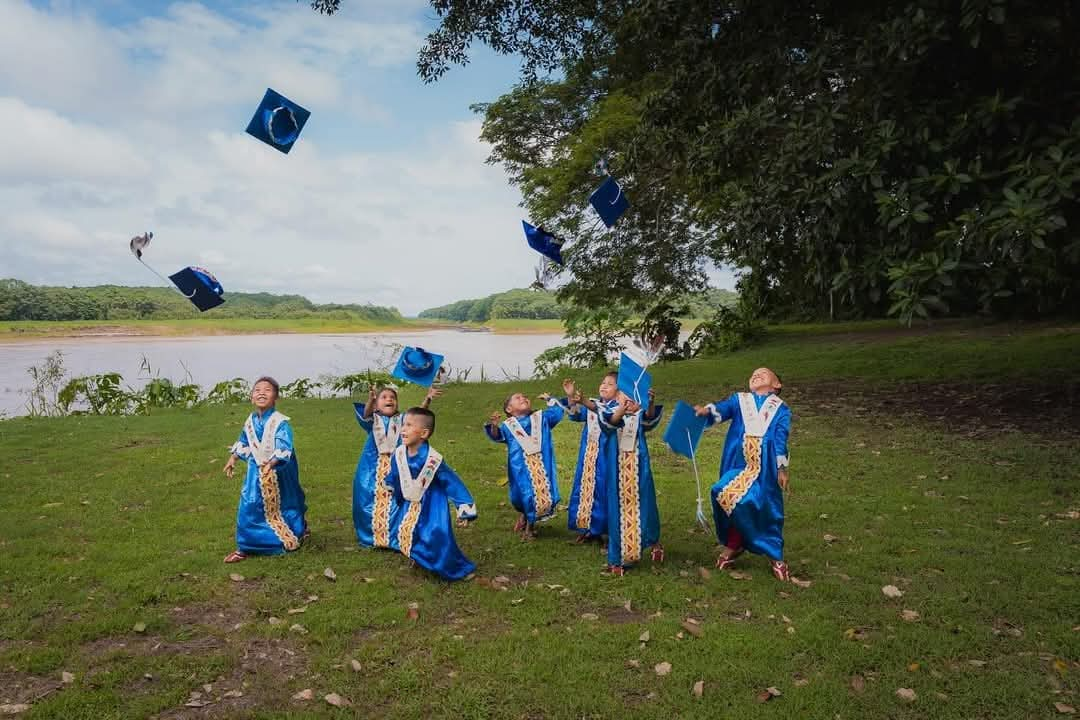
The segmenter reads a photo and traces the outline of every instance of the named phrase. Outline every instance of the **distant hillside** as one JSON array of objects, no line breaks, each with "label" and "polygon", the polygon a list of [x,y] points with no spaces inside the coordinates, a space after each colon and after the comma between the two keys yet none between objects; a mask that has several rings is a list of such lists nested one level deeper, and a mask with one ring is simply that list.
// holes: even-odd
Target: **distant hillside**
[{"label": "distant hillside", "polygon": [[552,292],[523,289],[515,289],[477,299],[463,300],[444,306],[428,309],[419,313],[419,318],[445,320],[459,322],[483,322],[493,319],[557,319],[562,317],[563,311]]},{"label": "distant hillside", "polygon": [[[167,320],[199,317],[200,313],[179,293],[167,287],[135,287],[117,286],[67,287],[35,286],[16,279],[0,279],[0,320],[127,320],[134,319]],[[403,318],[397,308],[354,304],[316,304],[301,296],[232,292],[226,289],[224,304],[206,313],[203,317],[228,318],[268,318],[285,319],[318,318],[394,323]]]},{"label": "distant hillside", "polygon": [[[439,307],[427,309],[419,313],[419,318],[466,322],[485,322],[492,319],[557,319],[563,317],[563,308],[556,302],[554,293],[550,292],[521,289],[517,289],[477,299],[463,300]],[[733,306],[739,296],[733,291],[711,288],[704,292],[690,297],[687,301],[690,311],[689,316],[696,318],[710,317],[718,306]]]}]

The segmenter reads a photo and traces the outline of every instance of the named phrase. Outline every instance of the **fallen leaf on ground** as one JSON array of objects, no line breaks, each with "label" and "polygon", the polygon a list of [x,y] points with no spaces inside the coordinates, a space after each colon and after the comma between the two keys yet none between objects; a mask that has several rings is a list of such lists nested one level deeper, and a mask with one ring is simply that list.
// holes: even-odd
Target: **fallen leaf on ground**
[{"label": "fallen leaf on ground", "polygon": [[336,707],[345,707],[349,705],[349,702],[336,693],[330,693],[324,696],[324,700],[329,704]]},{"label": "fallen leaf on ground", "polygon": [[287,613],[291,615],[305,613],[306,611],[306,607],[300,607],[296,608],[288,609]]},{"label": "fallen leaf on ground", "polygon": [[796,677],[793,681],[794,687],[806,687],[809,683],[809,679],[802,677]]},{"label": "fallen leaf on ground", "polygon": [[916,622],[920,619],[920,615],[917,611],[905,609],[906,610],[902,610],[901,615],[902,619],[907,622]]},{"label": "fallen leaf on ground", "polygon": [[292,624],[289,629],[291,632],[295,632],[299,634],[307,634],[308,630],[299,624]]},{"label": "fallen leaf on ground", "polygon": [[886,597],[894,599],[902,597],[905,593],[897,587],[893,585],[887,585],[882,588],[882,592]]},{"label": "fallen leaf on ground", "polygon": [[272,616],[270,617],[269,617],[268,621],[270,625],[277,625],[282,623],[283,621],[279,618]]},{"label": "fallen leaf on ground", "polygon": [[738,571],[732,571],[728,574],[732,579],[739,580],[748,580],[753,579],[751,575]]},{"label": "fallen leaf on ground", "polygon": [[326,567],[323,572],[324,577],[325,577],[331,581],[336,581],[337,576],[333,569],[329,567]]},{"label": "fallen leaf on ground", "polygon": [[646,629],[639,637],[639,642],[645,643],[649,642],[651,637],[650,632]]},{"label": "fallen leaf on ground", "polygon": [[509,577],[505,576],[496,576],[491,582],[502,584],[509,584],[511,581]]},{"label": "fallen leaf on ground", "polygon": [[1055,702],[1054,706],[1057,711],[1062,714],[1070,714],[1070,715],[1075,713],[1075,708],[1071,706],[1061,702]]},{"label": "fallen leaf on ground", "polygon": [[212,701],[208,701],[195,699],[196,700],[190,700],[184,704],[186,707],[199,708],[204,707],[211,704]]},{"label": "fallen leaf on ground", "polygon": [[839,539],[838,537],[831,534],[823,534],[823,540],[827,543],[832,543]]},{"label": "fallen leaf on ground", "polygon": [[703,696],[704,683],[702,680],[698,680],[693,686],[692,691],[692,696],[699,698]]},{"label": "fallen leaf on ground", "polygon": [[640,661],[636,659],[630,659],[627,663],[628,666],[632,668],[640,668]]},{"label": "fallen leaf on ground", "polygon": [[1058,673],[1062,675],[1066,674],[1068,666],[1063,660],[1059,659],[1054,659],[1053,666]]},{"label": "fallen leaf on ground", "polygon": [[583,620],[590,621],[594,621],[599,619],[599,615],[595,613],[582,613],[580,617]]},{"label": "fallen leaf on ground", "polygon": [[139,633],[145,632],[147,626],[145,622],[137,622],[133,627],[134,632]]},{"label": "fallen leaf on ground", "polygon": [[657,675],[662,677],[668,675],[672,671],[672,667],[671,663],[665,661],[658,664],[654,666],[654,670]]},{"label": "fallen leaf on ground", "polygon": [[853,675],[849,683],[851,688],[855,693],[860,694],[864,692],[865,688],[865,678],[860,675]]},{"label": "fallen leaf on ground", "polygon": [[699,638],[704,635],[703,629],[695,622],[693,622],[688,619],[681,622],[681,627],[694,636]]},{"label": "fallen leaf on ground", "polygon": [[626,600],[623,605],[624,609],[628,612],[632,612],[632,604],[630,600]]},{"label": "fallen leaf on ground", "polygon": [[804,588],[808,588],[812,585],[812,581],[807,580],[803,580],[792,576],[790,579],[791,583],[799,587]]},{"label": "fallen leaf on ground", "polygon": [[514,605],[518,605],[524,602],[525,598],[517,598],[512,600],[511,599],[511,604]]},{"label": "fallen leaf on ground", "polygon": [[243,696],[243,692],[239,690],[233,690],[225,692],[222,697],[231,698],[239,698]]},{"label": "fallen leaf on ground", "polygon": [[319,597],[318,595],[311,595],[307,596],[307,603],[312,603],[318,601]]},{"label": "fallen leaf on ground", "polygon": [[769,687],[757,694],[757,700],[762,703],[766,702],[775,697],[779,697],[783,694],[777,687]]},{"label": "fallen leaf on ground", "polygon": [[313,690],[309,688],[296,693],[292,697],[296,700],[312,700],[314,696]]},{"label": "fallen leaf on ground", "polygon": [[406,615],[407,619],[412,620],[417,620],[419,615],[419,604],[415,602],[410,602],[407,607],[407,611]]},{"label": "fallen leaf on ground", "polygon": [[30,709],[30,705],[22,703],[17,703],[13,704],[0,704],[0,714],[13,715],[24,712]]},{"label": "fallen leaf on ground", "polygon": [[920,663],[914,662],[907,665],[907,670],[910,672],[917,672],[920,668]]},{"label": "fallen leaf on ground", "polygon": [[237,573],[230,573],[229,578],[234,582],[241,582],[246,578],[242,575]]},{"label": "fallen leaf on ground", "polygon": [[700,576],[703,580],[707,580],[711,579],[711,571],[704,567],[699,567],[698,571]]},{"label": "fallen leaf on ground", "polygon": [[940,692],[935,692],[934,694],[935,698],[941,701],[947,701],[949,698],[947,694]]},{"label": "fallen leaf on ground", "polygon": [[970,666],[980,668],[985,666],[988,662],[981,660],[969,660],[968,663]]},{"label": "fallen leaf on ground", "polygon": [[896,692],[897,697],[907,702],[914,702],[917,698],[917,694],[913,689],[907,688],[898,688]]},{"label": "fallen leaf on ground", "polygon": [[75,676],[71,673],[64,670],[61,674],[62,683],[66,684],[70,684],[74,682]]},{"label": "fallen leaf on ground", "polygon": [[359,672],[362,670],[362,666],[360,662],[355,659],[350,659],[350,665],[354,671]]}]

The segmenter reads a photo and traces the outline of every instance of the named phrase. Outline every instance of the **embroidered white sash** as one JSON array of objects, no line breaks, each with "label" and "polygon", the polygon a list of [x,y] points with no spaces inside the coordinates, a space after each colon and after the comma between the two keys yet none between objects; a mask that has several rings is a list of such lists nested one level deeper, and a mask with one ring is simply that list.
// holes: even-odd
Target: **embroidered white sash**
[{"label": "embroidered white sash", "polygon": [[518,442],[527,456],[541,453],[542,435],[542,424],[543,420],[541,411],[536,411],[531,416],[531,423],[530,432],[526,433],[516,417],[510,417],[503,424]]},{"label": "embroidered white sash", "polygon": [[251,414],[245,422],[245,429],[253,456],[259,465],[265,465],[275,454],[275,439],[276,432],[281,422],[289,420],[287,416],[275,410],[265,423],[261,442],[256,434]]},{"label": "embroidered white sash", "polygon": [[586,422],[587,426],[587,442],[592,443],[597,441],[601,433],[601,429],[598,414],[595,412],[586,410],[587,418]]},{"label": "embroidered white sash", "polygon": [[637,447],[637,442],[638,430],[641,419],[641,411],[630,415],[625,415],[623,419],[623,426],[619,431],[619,448],[620,452],[635,452]]},{"label": "embroidered white sash", "polygon": [[769,395],[758,411],[753,394],[749,393],[738,393],[741,413],[746,435],[757,437],[763,437],[783,404],[783,400],[776,395]]},{"label": "embroidered white sash", "polygon": [[440,453],[429,447],[427,460],[417,476],[413,477],[408,464],[407,448],[403,445],[399,445],[394,452],[395,461],[398,471],[403,496],[410,502],[416,502],[421,500],[426,489],[430,486],[443,459]]},{"label": "embroidered white sash", "polygon": [[402,415],[398,414],[391,417],[388,422],[384,424],[384,416],[374,412],[373,417],[373,436],[379,454],[390,454],[394,452],[400,435]]}]

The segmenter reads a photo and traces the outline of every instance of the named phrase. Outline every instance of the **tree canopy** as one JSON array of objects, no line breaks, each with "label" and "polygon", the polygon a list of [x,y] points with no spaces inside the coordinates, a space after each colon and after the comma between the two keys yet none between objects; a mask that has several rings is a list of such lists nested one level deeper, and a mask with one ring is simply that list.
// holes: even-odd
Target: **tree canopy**
[{"label": "tree canopy", "polygon": [[[418,53],[418,75],[434,83],[455,65],[465,64],[476,42],[522,59],[521,83],[499,99],[477,106],[484,115],[484,137],[523,195],[531,220],[566,237],[571,278],[563,293],[572,301],[590,303],[600,298],[636,304],[703,285],[703,263],[724,263],[741,269],[744,299],[774,314],[850,317],[993,313],[1032,316],[1052,314],[1078,305],[1080,250],[1076,190],[1080,179],[1080,11],[1071,0],[882,0],[868,4],[820,0],[431,0],[439,23]],[[585,200],[600,179],[590,170],[601,157],[623,186],[632,208],[611,231],[596,227]],[[338,0],[312,3],[324,13],[338,8]]]}]

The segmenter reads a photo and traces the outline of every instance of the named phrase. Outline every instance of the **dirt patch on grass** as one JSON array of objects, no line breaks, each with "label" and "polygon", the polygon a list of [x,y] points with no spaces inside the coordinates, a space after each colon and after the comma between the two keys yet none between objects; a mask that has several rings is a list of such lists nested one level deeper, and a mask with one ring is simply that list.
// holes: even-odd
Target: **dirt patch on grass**
[{"label": "dirt patch on grass", "polygon": [[25,704],[30,705],[61,689],[64,684],[57,678],[44,678],[17,672],[5,672],[0,674],[0,704]]},{"label": "dirt patch on grass", "polygon": [[968,437],[983,437],[1006,433],[1050,434],[1080,437],[1080,381],[1070,381],[1051,387],[1017,383],[954,384],[919,382],[872,386],[864,383],[830,381],[802,384],[785,389],[784,397],[796,411],[817,415],[832,415],[862,418],[882,418],[889,422],[915,420],[941,426],[947,432]]},{"label": "dirt patch on grass", "polygon": [[201,655],[218,651],[225,647],[225,643],[215,636],[203,636],[182,640],[167,640],[158,636],[138,637],[101,637],[82,646],[80,651],[92,664],[103,663],[118,656]]},{"label": "dirt patch on grass", "polygon": [[253,613],[247,608],[236,606],[224,606],[208,603],[198,603],[181,607],[173,607],[168,616],[172,622],[185,627],[206,628],[221,631],[230,631],[238,629],[238,626],[253,619]]}]

